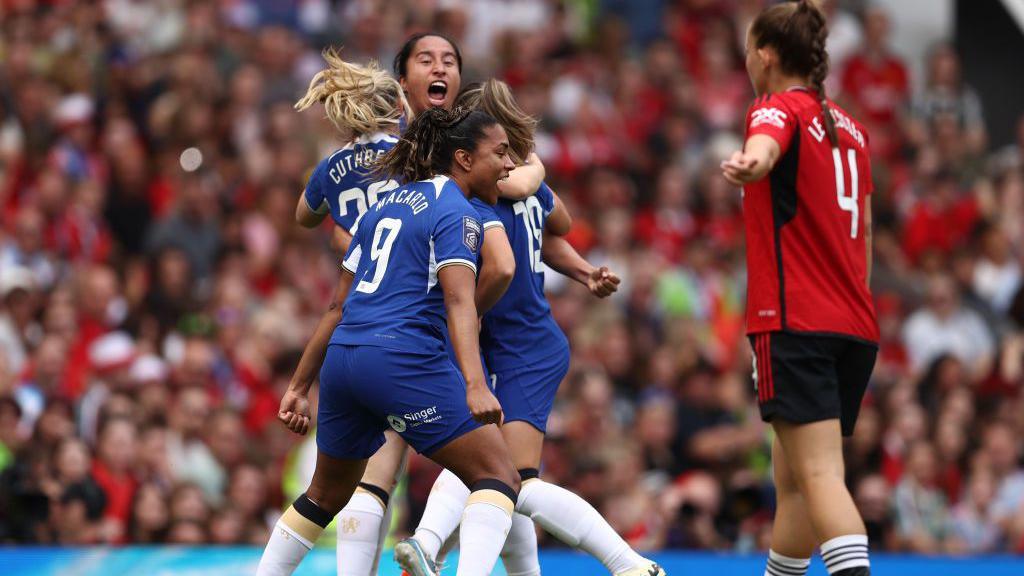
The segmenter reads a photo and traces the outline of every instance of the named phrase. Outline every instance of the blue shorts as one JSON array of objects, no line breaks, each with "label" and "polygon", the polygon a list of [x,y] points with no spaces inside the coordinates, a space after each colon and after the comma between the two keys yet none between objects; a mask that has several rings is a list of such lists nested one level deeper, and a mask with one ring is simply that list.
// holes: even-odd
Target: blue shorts
[{"label": "blue shorts", "polygon": [[505,422],[525,421],[542,432],[546,432],[546,424],[553,407],[558,388],[568,371],[570,359],[570,351],[567,346],[538,361],[508,369],[499,369],[491,368],[491,380],[494,384],[495,394],[502,407]]},{"label": "blue shorts", "polygon": [[320,390],[317,429],[317,445],[322,452],[339,459],[362,459],[372,456],[384,442],[383,431],[389,426],[401,435],[406,442],[420,453],[430,454],[455,439],[481,426],[473,419],[466,403],[464,378],[445,353],[414,354],[373,346],[355,346],[332,344],[328,348],[320,375]]}]

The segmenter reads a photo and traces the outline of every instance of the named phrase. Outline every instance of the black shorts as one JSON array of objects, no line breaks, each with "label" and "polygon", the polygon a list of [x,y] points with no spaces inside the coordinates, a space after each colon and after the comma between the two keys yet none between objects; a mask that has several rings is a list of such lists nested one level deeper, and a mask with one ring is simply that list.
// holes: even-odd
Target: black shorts
[{"label": "black shorts", "polygon": [[762,420],[769,422],[776,417],[789,422],[801,424],[839,418],[843,436],[850,436],[854,429],[862,400],[874,366],[878,350],[877,345],[866,341],[839,336],[785,332],[768,332],[748,336],[754,352],[754,378]]}]

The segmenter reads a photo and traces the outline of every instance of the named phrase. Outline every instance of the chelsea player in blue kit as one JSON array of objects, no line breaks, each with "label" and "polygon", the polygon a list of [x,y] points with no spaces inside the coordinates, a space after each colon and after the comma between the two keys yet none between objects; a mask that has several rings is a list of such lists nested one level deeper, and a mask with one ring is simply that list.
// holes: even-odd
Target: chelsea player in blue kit
[{"label": "chelsea player in blue kit", "polygon": [[[397,82],[373,63],[363,66],[345,62],[331,49],[323,54],[329,66],[314,77],[304,98],[295,107],[301,110],[321,102],[329,120],[350,140],[346,144],[316,165],[296,206],[296,222],[306,227],[316,227],[329,215],[335,223],[334,236],[343,253],[348,248],[355,220],[398,183],[394,178],[380,178],[371,168],[373,161],[396,144],[402,119],[436,106],[450,109],[460,84],[461,55],[453,42],[432,32],[411,35],[395,59],[395,70],[401,82]],[[385,446],[371,457],[356,492],[338,516],[348,529],[337,531],[337,566],[339,576],[368,576],[375,573],[390,520],[389,496],[400,474],[406,452],[404,440],[388,429]],[[494,303],[511,280],[515,262],[503,230],[485,230],[477,292],[477,307],[482,312]],[[537,162],[519,168],[499,185],[503,193],[523,195],[531,193],[543,179],[543,166]]]},{"label": "chelsea player in blue kit", "polygon": [[[472,489],[463,515],[462,554],[457,573],[462,576],[489,574],[509,530],[520,481],[496,425],[502,421],[501,408],[485,383],[477,340],[478,322],[474,300],[476,263],[483,232],[478,216],[466,199],[469,194],[493,203],[497,197],[497,184],[513,167],[504,130],[487,113],[432,109],[415,118],[406,134],[382,160],[382,171],[413,183],[392,191],[363,216],[344,260],[337,300],[322,320],[301,358],[298,372],[309,372],[322,362],[317,465],[309,487],[278,520],[258,568],[258,575],[291,574],[324,528],[351,497],[371,455],[384,444],[383,432],[389,425],[413,446],[453,472]],[[291,430],[304,434],[309,428],[308,377],[290,385],[279,416]],[[444,314],[459,366],[458,370],[446,355]]]},{"label": "chelsea player in blue kit", "polygon": [[[542,260],[588,286],[595,295],[606,296],[615,290],[619,279],[604,268],[596,269],[576,254],[543,252],[545,241],[567,233],[572,223],[568,212],[548,186],[542,183],[534,194],[521,200],[501,199],[493,206],[472,200],[486,229],[498,225],[505,230],[516,258],[516,275],[501,300],[482,317],[481,346],[506,421],[501,430],[523,482],[511,531],[501,556],[510,576],[535,576],[541,574],[536,553],[536,537],[532,521],[568,544],[585,551],[601,561],[612,574],[624,576],[664,576],[664,569],[633,551],[592,506],[572,492],[541,480],[538,470],[546,425],[558,387],[569,368],[569,344],[554,320],[544,292]],[[434,560],[447,537],[459,524],[461,508],[470,491],[447,469],[435,484],[415,536],[396,545],[396,557],[411,576],[433,576],[437,571]],[[532,149],[535,121],[520,110],[506,84],[495,80],[467,89],[458,99],[456,105],[482,110],[495,117],[506,129],[514,156],[521,159]]]}]

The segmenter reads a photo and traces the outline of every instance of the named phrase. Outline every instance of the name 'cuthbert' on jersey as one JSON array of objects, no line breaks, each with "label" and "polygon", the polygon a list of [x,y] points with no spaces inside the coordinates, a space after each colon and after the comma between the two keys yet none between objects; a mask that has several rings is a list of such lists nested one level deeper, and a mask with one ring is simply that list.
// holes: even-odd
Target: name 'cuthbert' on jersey
[{"label": "name 'cuthbert' on jersey", "polygon": [[427,199],[422,193],[404,188],[402,188],[380,200],[374,205],[373,209],[378,212],[384,207],[390,204],[397,203],[409,205],[414,215],[417,215],[429,206]]},{"label": "name 'cuthbert' on jersey", "polygon": [[384,149],[373,149],[368,147],[356,150],[351,154],[342,156],[333,164],[328,173],[335,184],[339,184],[342,178],[346,176],[348,172],[356,168],[369,166],[375,162],[377,158],[388,151]]},{"label": "name 'cuthbert' on jersey", "polygon": [[[835,122],[836,127],[847,131],[863,149],[866,144],[863,135],[853,122],[853,121],[833,107],[829,108]],[[826,135],[825,129],[821,122],[820,117],[816,116],[808,128],[809,133],[819,142],[822,142]]]}]

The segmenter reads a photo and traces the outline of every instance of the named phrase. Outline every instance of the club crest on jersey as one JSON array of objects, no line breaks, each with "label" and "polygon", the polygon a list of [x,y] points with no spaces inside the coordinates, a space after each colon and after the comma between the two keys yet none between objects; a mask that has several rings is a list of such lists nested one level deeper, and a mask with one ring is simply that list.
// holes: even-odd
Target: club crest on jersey
[{"label": "club crest on jersey", "polygon": [[750,126],[752,128],[764,124],[768,124],[780,128],[784,128],[787,114],[776,108],[760,108],[753,111]]},{"label": "club crest on jersey", "polygon": [[473,252],[477,252],[479,246],[481,233],[481,226],[478,221],[468,216],[464,216],[463,223],[463,240],[465,245]]},{"label": "club crest on jersey", "polygon": [[401,433],[405,431],[407,427],[405,422],[401,417],[392,414],[387,416],[387,420],[390,425],[396,432]]}]

